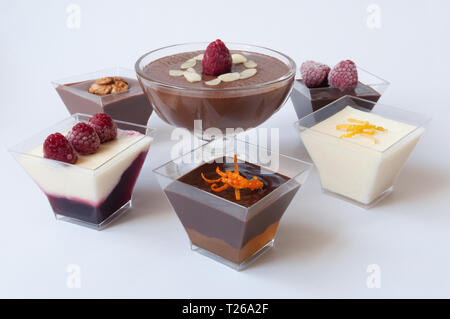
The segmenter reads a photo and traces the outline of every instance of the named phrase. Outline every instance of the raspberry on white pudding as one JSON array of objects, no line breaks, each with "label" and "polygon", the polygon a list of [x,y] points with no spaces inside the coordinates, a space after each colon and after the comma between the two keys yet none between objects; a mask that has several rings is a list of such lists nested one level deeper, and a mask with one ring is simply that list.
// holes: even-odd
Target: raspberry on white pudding
[{"label": "raspberry on white pudding", "polygon": [[[116,137],[99,145],[96,153],[83,155],[78,152],[75,164],[53,159],[44,154],[43,142],[46,134],[57,132],[67,136],[71,131],[71,127],[75,128],[80,121],[86,123],[91,116],[76,114],[68,119],[42,133],[35,136],[10,149],[19,162],[47,196],[57,218],[101,229],[113,219],[130,206],[133,189],[151,144],[153,130],[147,127],[147,133],[143,134],[133,130],[122,130],[118,129]],[[135,124],[123,123],[130,127]],[[146,127],[138,126],[139,131]]]},{"label": "raspberry on white pudding", "polygon": [[395,108],[373,103],[370,110],[364,107],[369,101],[361,100],[350,96],[346,96],[297,122],[299,127],[302,140],[306,148],[318,170],[322,186],[324,190],[356,202],[366,207],[371,206],[391,191],[396,178],[424,131],[423,125],[426,120],[422,116]]}]

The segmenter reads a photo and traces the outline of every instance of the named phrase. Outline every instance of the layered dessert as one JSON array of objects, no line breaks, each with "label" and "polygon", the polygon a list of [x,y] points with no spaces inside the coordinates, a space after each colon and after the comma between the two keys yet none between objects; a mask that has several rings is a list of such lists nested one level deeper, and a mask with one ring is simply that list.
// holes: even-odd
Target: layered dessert
[{"label": "layered dessert", "polygon": [[[125,71],[118,72],[113,70],[106,70],[101,73],[82,76],[83,80],[79,78],[66,79],[54,84],[57,92],[71,114],[79,113],[91,115],[102,112],[106,113],[116,120],[139,124],[145,126],[152,112],[153,108],[144,94],[137,80]],[[118,123],[119,128],[128,129],[127,125],[122,123]],[[128,76],[120,76],[113,74],[125,74]],[[139,130],[144,133],[144,127]]]},{"label": "layered dessert", "polygon": [[17,155],[17,159],[24,168],[46,195],[57,217],[69,221],[78,222],[91,227],[100,228],[104,226],[117,214],[130,206],[133,189],[151,144],[152,138],[136,131],[118,129],[109,116],[103,113],[76,123],[71,129],[65,125],[61,127],[59,132],[51,134],[42,143],[25,143],[28,149]]},{"label": "layered dessert", "polygon": [[234,264],[239,265],[243,263],[267,245],[271,244],[276,234],[280,219],[296,193],[300,187],[299,183],[284,175],[273,172],[258,165],[247,162],[241,162],[237,163],[236,158],[220,157],[209,163],[204,163],[172,182],[164,189],[165,193],[183,225],[193,245],[201,248]]},{"label": "layered dessert", "polygon": [[[302,78],[295,80],[294,86],[291,95],[291,99],[298,117],[300,119],[314,112],[346,95],[357,97],[368,101],[377,102],[388,85],[384,80],[380,79],[361,69],[357,68],[354,62],[350,60],[346,60],[340,62],[332,69],[327,65],[312,61],[307,61],[302,64],[300,71]],[[360,102],[360,106],[370,109],[373,104]],[[363,83],[363,81],[371,83]]]},{"label": "layered dessert", "polygon": [[[386,117],[363,109],[365,108],[348,106],[334,110],[332,105],[321,110],[316,117],[323,117],[321,121],[302,130],[301,137],[305,146],[319,171],[322,187],[326,190],[353,200],[364,205],[369,205],[375,201],[393,186],[396,177],[424,131],[422,127]],[[305,118],[303,122],[307,123],[311,119]]]},{"label": "layered dessert", "polygon": [[[195,46],[180,47],[181,52],[171,54],[157,58],[156,53],[152,53],[141,58],[136,65],[138,76],[145,92],[156,112],[163,120],[172,125],[185,128],[194,131],[194,120],[201,120],[201,129],[216,128],[225,134],[226,128],[237,128],[246,129],[257,126],[266,120],[283,105],[289,94],[293,83],[295,70],[290,63],[290,59],[279,54],[270,55],[268,50],[261,52],[245,50],[229,50],[222,41],[218,40],[213,42],[206,48],[188,51],[182,51]],[[152,61],[152,54],[156,55]]]}]

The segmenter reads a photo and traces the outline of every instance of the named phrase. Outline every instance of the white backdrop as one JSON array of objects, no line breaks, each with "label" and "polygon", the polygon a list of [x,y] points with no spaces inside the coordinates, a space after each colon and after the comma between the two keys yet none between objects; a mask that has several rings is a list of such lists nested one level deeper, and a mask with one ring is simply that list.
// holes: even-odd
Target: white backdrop
[{"label": "white backdrop", "polygon": [[[450,12],[450,1],[233,1],[32,1],[25,1],[1,1],[0,6],[0,135],[0,192],[3,203],[0,226],[0,297],[172,297],[185,298],[208,297],[450,297],[450,230],[450,200],[449,101],[448,97]],[[149,123],[160,131],[137,183],[133,210],[106,230],[99,232],[55,221],[45,197],[7,152],[8,146],[67,116],[67,111],[50,84],[51,80],[114,66],[133,68],[135,60],[148,50],[175,43],[194,41],[214,41],[217,37],[225,41],[253,43],[273,48],[290,55],[299,64],[308,58],[333,64],[347,58],[392,83],[380,102],[427,114],[434,119],[401,174],[395,193],[374,209],[366,211],[320,193],[318,175],[313,171],[307,184],[295,198],[281,222],[275,248],[244,272],[239,273],[190,251],[185,233],[162,193],[151,170],[169,159],[171,128],[153,114]],[[280,152],[296,156],[302,144],[292,125],[296,116],[290,101],[263,126],[281,128]],[[368,265],[379,265],[381,288],[367,288]],[[80,270],[80,288],[67,285],[68,276],[75,268]]]}]

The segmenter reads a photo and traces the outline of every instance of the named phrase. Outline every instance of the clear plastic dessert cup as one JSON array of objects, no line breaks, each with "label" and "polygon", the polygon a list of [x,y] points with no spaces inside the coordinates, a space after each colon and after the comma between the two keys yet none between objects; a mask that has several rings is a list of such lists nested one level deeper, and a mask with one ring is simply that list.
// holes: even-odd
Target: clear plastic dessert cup
[{"label": "clear plastic dessert cup", "polygon": [[[376,103],[389,86],[389,82],[361,68],[357,67],[358,73],[358,78],[359,82],[357,87],[353,90],[349,91],[342,91],[336,88],[326,87],[308,88],[301,79],[296,79],[290,96],[298,118],[300,119],[316,111],[342,97],[342,96],[349,95],[374,102]],[[372,106],[369,103],[367,107]]]},{"label": "clear plastic dessert cup", "polygon": [[[64,134],[70,130],[76,123],[88,121],[91,116],[77,113],[62,121],[38,133],[11,147],[9,151],[41,189],[47,197],[57,220],[65,221],[100,230],[107,226],[111,221],[118,217],[131,207],[133,190],[153,139],[154,129],[139,125],[126,122],[115,121],[117,125],[124,124],[131,130],[118,129],[118,135],[116,139],[100,145],[99,149],[95,154],[80,156],[75,164],[71,164],[44,158],[42,154],[42,146],[47,136],[56,132]],[[145,135],[138,131],[145,131]]]},{"label": "clear plastic dessert cup", "polygon": [[[430,120],[426,116],[397,108],[349,96],[345,96],[296,122],[295,125],[298,129],[303,142],[307,150],[319,172],[322,189],[326,194],[333,195],[365,208],[370,208],[393,191],[395,182],[400,171],[422,135],[424,131],[424,125]],[[364,133],[345,137],[349,132],[337,127],[347,121],[357,124],[354,120],[377,126],[381,130],[372,135]]]},{"label": "clear plastic dessert cup", "polygon": [[[193,87],[186,80],[186,85],[174,85],[149,74],[144,70],[150,63],[165,57],[184,52],[203,52],[209,43],[188,43],[169,46],[148,52],[136,61],[135,67],[138,78],[145,93],[159,117],[167,123],[176,127],[185,128],[192,132],[199,131],[204,133],[203,140],[210,140],[213,134],[207,132],[208,128],[215,129],[222,134],[228,134],[227,129],[241,129],[245,130],[258,126],[279,110],[286,101],[291,91],[294,80],[296,68],[295,62],[287,56],[279,52],[266,48],[247,44],[225,43],[232,53],[254,53],[275,58],[282,62],[283,68],[287,70],[282,76],[270,81],[234,87],[219,87],[209,86],[205,84]],[[195,127],[194,121],[201,121],[201,127]]]},{"label": "clear plastic dessert cup", "polygon": [[[118,67],[114,68],[109,68],[90,73],[69,77],[51,82],[62,100],[70,114],[78,113],[91,115],[102,112],[106,113],[116,120],[133,123],[146,126],[153,109],[151,105],[145,96],[136,78],[135,72],[125,68]],[[128,89],[121,92],[103,95],[89,93],[90,86],[98,79],[107,77],[120,77],[128,83]],[[128,129],[125,124],[121,124],[120,128]]]},{"label": "clear plastic dessert cup", "polygon": [[[184,227],[190,240],[191,249],[237,270],[242,270],[257,258],[273,246],[279,222],[294,196],[307,179],[312,164],[288,157],[234,138],[209,142],[190,152],[153,170],[165,194]],[[225,165],[233,171],[233,158],[236,153],[238,161],[239,172],[248,179],[257,176],[264,184],[264,189],[257,191],[241,190],[241,197],[238,201],[234,196],[234,190],[229,188],[230,196],[210,191],[209,186],[200,176],[200,172],[208,176],[204,168],[208,166],[215,172],[216,165]],[[193,183],[196,179],[198,184]]]}]

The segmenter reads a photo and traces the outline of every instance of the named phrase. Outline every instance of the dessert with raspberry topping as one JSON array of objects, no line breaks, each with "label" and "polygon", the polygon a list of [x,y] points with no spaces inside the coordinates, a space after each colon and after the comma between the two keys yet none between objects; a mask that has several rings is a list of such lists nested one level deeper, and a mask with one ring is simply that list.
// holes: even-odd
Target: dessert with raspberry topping
[{"label": "dessert with raspberry topping", "polygon": [[[429,120],[422,115],[350,96],[345,96],[296,122],[303,142],[319,172],[322,187],[325,192],[336,195],[364,207],[368,208],[372,206],[391,192],[398,174],[424,132],[423,125]],[[367,108],[369,102],[371,107]]]},{"label": "dessert with raspberry topping", "polygon": [[[163,188],[168,199],[188,235],[192,249],[238,270],[244,269],[258,256],[272,246],[282,217],[294,197],[306,180],[311,164],[276,154],[277,165],[273,165],[255,156],[260,151],[258,147],[236,140],[236,145],[231,139],[226,142],[223,150],[215,147],[214,141],[158,168],[154,172]],[[225,156],[216,157],[218,153]]]},{"label": "dessert with raspberry topping", "polygon": [[[146,126],[153,109],[151,105],[145,96],[133,72],[129,70],[120,68],[113,68],[100,71],[94,73],[77,76],[52,82],[57,92],[64,103],[70,114],[79,113],[88,114],[92,115],[96,113],[106,113],[116,120],[134,123]],[[129,129],[124,123],[118,126],[123,129]]]},{"label": "dessert with raspberry topping", "polygon": [[[57,218],[63,220],[98,229],[105,227],[112,219],[118,216],[131,206],[131,198],[135,184],[149,149],[152,139],[153,130],[148,128],[125,122],[113,121],[107,114],[97,114],[92,117],[85,115],[75,114],[69,118],[13,147],[10,151],[14,154],[17,160],[43,191],[47,197]],[[117,129],[122,123],[135,130],[127,130]],[[147,132],[143,134],[136,131],[145,128]]]},{"label": "dessert with raspberry topping", "polygon": [[201,120],[201,130],[205,131],[209,128],[216,128],[225,133],[226,128],[237,129],[247,129],[258,126],[279,110],[289,95],[294,80],[295,64],[289,57],[276,51],[256,46],[228,43],[217,40],[211,43],[197,43],[177,45],[156,50],[146,54],[136,62],[136,71],[140,82],[156,113],[169,124],[194,131],[194,120]]},{"label": "dessert with raspberry topping", "polygon": [[[350,60],[345,60],[340,62],[332,68],[325,64],[314,61],[307,61],[303,62],[300,68],[301,78],[295,80],[291,95],[291,99],[298,117],[300,119],[320,109],[326,105],[346,95],[350,95],[374,102],[377,102],[388,86],[388,82],[356,66],[354,62]],[[372,104],[367,102],[366,107],[370,108]]]}]

